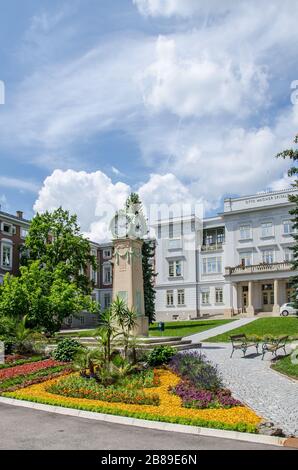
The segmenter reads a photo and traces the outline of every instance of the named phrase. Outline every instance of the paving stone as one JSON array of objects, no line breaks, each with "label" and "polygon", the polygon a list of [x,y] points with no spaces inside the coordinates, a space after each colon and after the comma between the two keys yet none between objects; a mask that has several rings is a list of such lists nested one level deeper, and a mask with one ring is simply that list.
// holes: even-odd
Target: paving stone
[{"label": "paving stone", "polygon": [[243,359],[241,351],[235,351],[233,357],[230,359],[231,349],[231,345],[226,343],[203,343],[202,348],[202,352],[208,359],[217,364],[225,385],[232,390],[234,396],[254,410],[268,421],[272,421],[275,427],[281,428],[286,435],[298,435],[298,382],[280,374],[270,368],[271,358],[271,354],[266,354],[262,362],[261,355],[249,354]]}]

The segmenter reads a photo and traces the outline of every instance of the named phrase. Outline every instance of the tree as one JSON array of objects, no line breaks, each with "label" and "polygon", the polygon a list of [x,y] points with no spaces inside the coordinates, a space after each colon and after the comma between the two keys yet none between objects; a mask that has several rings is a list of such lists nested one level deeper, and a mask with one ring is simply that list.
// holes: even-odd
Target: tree
[{"label": "tree", "polygon": [[95,271],[97,267],[96,259],[91,253],[89,241],[81,234],[76,215],[71,215],[60,207],[52,212],[46,212],[43,214],[38,214],[33,218],[23,247],[21,250],[21,263],[26,266],[35,261],[38,261],[40,268],[53,273],[59,265],[61,275],[67,281],[74,283],[86,294],[91,294],[92,288],[92,284],[87,274],[87,268],[91,265]]},{"label": "tree", "polygon": [[156,292],[154,288],[154,280],[157,275],[154,271],[154,266],[152,263],[155,253],[155,246],[153,240],[145,240],[142,247],[142,261],[143,273],[144,295],[145,314],[149,319],[149,323],[153,323],[155,320],[155,302]]},{"label": "tree", "polygon": [[83,310],[87,310],[94,313],[98,313],[99,306],[74,283],[66,280],[64,271],[60,263],[56,269],[52,272],[45,268],[40,268],[40,261],[38,260],[20,268],[20,276],[14,277],[7,273],[4,278],[4,282],[0,289],[0,315],[16,318],[20,318],[26,316],[26,325],[32,328],[42,328],[48,333],[53,333],[61,328],[64,319],[70,315],[77,315]]},{"label": "tree", "polygon": [[[292,217],[293,228],[294,232],[292,236],[294,237],[295,245],[291,248],[293,252],[292,269],[298,272],[298,194],[292,194],[288,196],[289,201],[293,204],[293,208],[289,209],[289,213]],[[283,151],[277,154],[277,158],[282,158],[284,159],[289,158],[292,164],[288,171],[288,177],[295,177],[292,187],[298,190],[298,167],[294,165],[298,159],[298,149],[291,148]],[[290,280],[291,287],[295,288],[294,289],[294,294],[292,300],[298,310],[298,276],[292,276]],[[297,146],[298,143],[298,135],[296,135],[294,141]]]}]

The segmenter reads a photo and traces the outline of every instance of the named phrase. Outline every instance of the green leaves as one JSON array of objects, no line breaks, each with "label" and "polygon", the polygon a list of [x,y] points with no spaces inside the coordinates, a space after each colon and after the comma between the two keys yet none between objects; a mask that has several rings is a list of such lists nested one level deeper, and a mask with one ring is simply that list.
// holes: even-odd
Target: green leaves
[{"label": "green leaves", "polygon": [[99,304],[91,299],[92,285],[86,273],[90,266],[97,270],[96,258],[91,255],[90,244],[80,233],[76,215],[70,215],[68,211],[59,208],[51,213],[37,214],[33,219],[23,249],[21,250],[22,264],[19,278],[7,274],[4,279],[4,284],[0,288],[0,315],[11,316],[20,318],[27,314],[29,326],[44,328],[49,334],[59,330],[65,318],[71,315],[76,315],[85,310],[95,314],[99,314]]},{"label": "green leaves", "polygon": [[95,257],[91,255],[89,242],[80,232],[80,228],[77,223],[77,215],[71,215],[60,207],[52,212],[46,212],[43,214],[37,214],[32,220],[27,238],[21,252],[23,265],[29,266],[33,261],[38,261],[41,268],[50,272],[53,272],[59,269],[61,278],[63,276],[66,281],[74,283],[79,288],[86,294],[90,294],[92,290],[92,285],[86,273],[89,266],[96,270],[97,264]]}]

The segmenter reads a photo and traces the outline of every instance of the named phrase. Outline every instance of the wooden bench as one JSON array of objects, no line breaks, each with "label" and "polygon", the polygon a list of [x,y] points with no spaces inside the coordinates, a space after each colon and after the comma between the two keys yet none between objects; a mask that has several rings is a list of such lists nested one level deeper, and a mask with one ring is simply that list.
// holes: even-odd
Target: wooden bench
[{"label": "wooden bench", "polygon": [[286,356],[286,348],[285,350],[287,339],[288,341],[288,336],[284,336],[282,337],[277,339],[264,342],[262,346],[262,361],[266,352],[271,352],[276,358],[277,356],[277,352],[279,349],[283,349]]},{"label": "wooden bench", "polygon": [[245,334],[239,334],[237,335],[232,335],[231,334],[230,339],[232,343],[232,351],[230,356],[231,358],[234,352],[234,351],[239,349],[243,351],[243,357],[245,357],[246,352],[248,348],[253,347],[257,348],[256,349],[257,355],[258,353],[258,346],[259,346],[258,342],[249,342]]}]

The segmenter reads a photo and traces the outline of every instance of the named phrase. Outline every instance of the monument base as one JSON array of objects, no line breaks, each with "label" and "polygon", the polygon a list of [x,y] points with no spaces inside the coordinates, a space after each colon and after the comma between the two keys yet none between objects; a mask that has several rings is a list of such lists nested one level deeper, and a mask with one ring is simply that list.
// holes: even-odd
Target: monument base
[{"label": "monument base", "polygon": [[135,329],[134,330],[134,334],[138,336],[148,336],[149,328],[149,324],[148,317],[144,315],[142,316],[138,316],[137,321],[137,325]]}]

